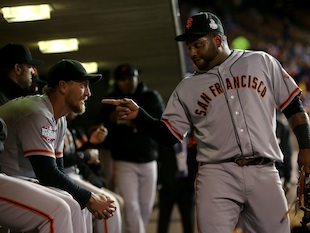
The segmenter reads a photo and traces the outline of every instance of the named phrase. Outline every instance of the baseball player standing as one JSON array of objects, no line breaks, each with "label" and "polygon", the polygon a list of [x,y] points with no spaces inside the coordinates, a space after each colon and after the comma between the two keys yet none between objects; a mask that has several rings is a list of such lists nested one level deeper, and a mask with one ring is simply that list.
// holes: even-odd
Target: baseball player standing
[{"label": "baseball player standing", "polygon": [[101,100],[104,103],[117,105],[119,119],[135,119],[138,124],[143,124],[143,128],[155,139],[159,142],[171,145],[182,140],[189,130],[193,128],[197,142],[197,161],[201,164],[196,178],[196,200],[198,227],[199,233],[232,233],[239,220],[244,232],[259,233],[265,232],[282,233],[290,233],[290,226],[288,217],[281,221],[287,209],[287,204],[279,175],[274,162],[283,160],[283,156],[279,147],[275,133],[276,120],[276,108],[282,111],[288,119],[299,144],[298,164],[304,166],[306,173],[310,173],[310,133],[309,120],[300,99],[301,90],[290,75],[286,72],[278,61],[267,53],[259,51],[252,51],[230,50],[221,21],[216,15],[208,12],[202,12],[187,19],[185,33],[176,37],[176,41],[185,41],[191,58],[199,70],[180,82],[172,94],[165,110],[160,120],[152,118],[140,107],[130,99],[116,100]]},{"label": "baseball player standing", "polygon": [[[47,79],[47,85],[45,89],[45,94],[22,97],[9,101],[0,107],[0,116],[4,121],[8,128],[8,134],[5,144],[4,152],[0,157],[1,170],[8,175],[21,177],[25,179],[29,179],[36,178],[42,185],[42,189],[48,190],[53,194],[62,198],[63,193],[73,197],[79,205],[80,209],[80,214],[85,214],[85,230],[81,229],[76,232],[92,232],[92,219],[91,212],[96,218],[100,219],[112,217],[115,210],[115,206],[112,199],[103,194],[94,193],[78,185],[64,172],[63,163],[63,154],[64,136],[67,127],[65,116],[68,112],[73,111],[77,113],[83,113],[85,110],[85,102],[91,94],[89,84],[97,81],[101,78],[101,74],[88,74],[81,64],[78,61],[65,59],[55,64],[48,72]],[[83,211],[87,208],[90,211]]]}]

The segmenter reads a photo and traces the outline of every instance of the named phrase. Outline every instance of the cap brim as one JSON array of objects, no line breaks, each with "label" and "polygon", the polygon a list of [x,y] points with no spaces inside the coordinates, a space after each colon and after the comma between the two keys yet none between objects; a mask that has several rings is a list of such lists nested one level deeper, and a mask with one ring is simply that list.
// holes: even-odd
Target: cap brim
[{"label": "cap brim", "polygon": [[207,32],[203,33],[195,33],[187,34],[189,33],[185,34],[185,33],[175,37],[175,40],[178,41],[185,41],[190,37],[194,38],[195,37],[202,37],[206,35],[207,34],[209,33]]},{"label": "cap brim", "polygon": [[101,80],[102,76],[101,74],[88,74],[84,76],[86,80],[89,80],[89,84],[92,84],[97,82]]},{"label": "cap brim", "polygon": [[47,84],[47,82],[39,78],[35,77],[36,78],[32,78],[32,82],[37,83],[43,84]]},{"label": "cap brim", "polygon": [[33,60],[27,61],[27,64],[34,65],[42,65],[45,63],[41,60],[35,59],[31,59]]},{"label": "cap brim", "polygon": [[188,36],[188,34],[182,34],[175,37],[176,42],[177,41],[185,41]]}]

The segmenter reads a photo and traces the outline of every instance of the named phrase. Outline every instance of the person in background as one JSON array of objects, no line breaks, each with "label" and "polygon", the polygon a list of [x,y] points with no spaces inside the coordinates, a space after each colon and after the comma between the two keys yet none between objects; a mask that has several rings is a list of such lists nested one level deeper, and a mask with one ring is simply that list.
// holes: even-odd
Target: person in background
[{"label": "person in background", "polygon": [[105,139],[108,133],[107,129],[103,125],[99,125],[95,128],[94,126],[89,132],[89,137],[88,134],[83,127],[79,126],[75,120],[78,115],[73,112],[69,112],[66,117],[68,128],[65,141],[65,152],[64,163],[65,167],[69,167],[73,165],[77,167],[81,176],[83,177],[83,179],[88,181],[94,185],[100,188],[106,186],[104,176],[104,171],[101,167],[99,155],[99,151],[98,147]]},{"label": "person in background", "polygon": [[32,58],[31,52],[29,50],[26,46],[19,44],[9,43],[0,49],[0,105],[5,103],[12,99],[29,94],[29,88],[32,86],[33,80],[37,73],[35,66],[39,66],[45,63],[40,60]]},{"label": "person in background", "polygon": [[295,135],[299,146],[298,165],[306,174],[310,174],[310,129],[309,118],[300,99],[301,90],[295,81],[283,67],[279,61],[264,51],[255,51],[230,49],[222,23],[216,15],[210,12],[200,12],[187,19],[184,33],[177,36],[174,40],[185,42],[192,60],[197,67],[197,71],[180,82],[172,93],[165,110],[160,119],[152,117],[132,99],[103,99],[102,103],[116,106],[119,120],[133,120],[147,134],[160,143],[171,147],[182,140],[193,129],[197,143],[197,160],[199,167],[196,179],[196,206],[198,226],[198,231],[202,233],[232,233],[239,224],[244,232],[257,232],[290,233],[290,227],[289,217],[285,215],[288,209],[287,201],[275,162],[283,162],[283,156],[276,135],[276,110],[279,109],[286,116]]},{"label": "person in background", "polygon": [[194,215],[195,205],[195,194],[194,183],[198,167],[198,164],[196,160],[196,141],[194,135],[192,134],[181,143],[176,143],[173,148],[159,145],[159,153],[158,164],[159,176],[158,180],[159,198],[158,200],[159,204],[159,212],[157,226],[157,233],[168,233],[172,209],[176,203],[181,216],[183,232],[186,233],[194,233],[194,227],[195,219]]},{"label": "person in background", "polygon": [[83,133],[82,129],[75,124],[74,119],[79,115],[76,113],[71,111],[66,115],[67,123],[67,130],[64,139],[64,163],[65,171],[76,183],[89,190],[96,193],[102,193],[109,196],[113,199],[116,206],[116,210],[113,217],[108,220],[105,220],[103,225],[101,220],[97,219],[93,219],[95,233],[106,233],[106,231],[110,233],[122,233],[122,220],[121,211],[123,207],[123,201],[121,197],[115,193],[103,187],[104,184],[102,178],[92,170],[91,165],[95,165],[100,166],[99,155],[99,150],[95,146],[103,142],[107,135],[107,129],[101,125],[92,132],[88,141],[87,135]]},{"label": "person in background", "polygon": [[276,167],[279,172],[280,177],[282,181],[283,187],[286,194],[289,190],[289,185],[291,180],[292,170],[292,163],[293,147],[293,143],[291,137],[291,133],[288,121],[287,120],[283,114],[279,112],[277,112],[276,123],[276,134],[280,148],[283,154],[283,162],[276,162]]},{"label": "person in background", "polygon": [[18,177],[40,183],[42,187],[48,186],[47,190],[60,197],[64,193],[69,194],[76,200],[80,207],[80,215],[85,215],[84,228],[80,229],[81,232],[92,232],[92,214],[99,219],[107,219],[113,216],[116,207],[111,198],[101,193],[94,193],[78,185],[64,172],[63,161],[63,154],[64,136],[67,128],[65,115],[72,111],[81,114],[85,111],[85,103],[91,95],[89,84],[100,80],[102,76],[99,74],[88,74],[80,62],[70,59],[63,59],[50,68],[47,75],[47,84],[43,91],[44,95],[31,95],[9,101],[0,107],[0,116],[4,121],[8,128],[8,136],[5,142],[5,149],[0,158],[1,171],[8,175]]},{"label": "person in background", "polygon": [[[114,106],[104,105],[98,115],[96,124],[103,124],[108,129],[109,133],[102,146],[110,150],[113,160],[115,171],[115,192],[119,193],[124,199],[124,207],[125,229],[125,233],[145,233],[146,227],[153,209],[156,194],[157,172],[157,158],[158,154],[157,147],[157,143],[145,134],[140,127],[136,125],[135,121],[127,120],[118,120],[116,110]],[[133,98],[142,106],[147,109],[152,116],[156,117],[160,117],[164,108],[164,103],[160,94],[156,91],[148,89],[144,82],[139,81],[139,72],[132,64],[121,64],[116,68],[114,73],[115,83],[114,88],[108,96],[120,99],[127,97]]]}]

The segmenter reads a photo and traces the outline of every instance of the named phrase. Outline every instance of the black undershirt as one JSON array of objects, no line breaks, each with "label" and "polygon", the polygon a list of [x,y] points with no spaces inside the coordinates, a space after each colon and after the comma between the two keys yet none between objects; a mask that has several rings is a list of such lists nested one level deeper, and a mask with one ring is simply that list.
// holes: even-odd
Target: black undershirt
[{"label": "black undershirt", "polygon": [[85,207],[91,196],[91,192],[83,188],[78,185],[64,172],[63,167],[63,158],[54,158],[42,155],[33,155],[28,157],[30,161],[37,178],[42,185],[46,186],[50,186],[64,190],[71,194],[76,201],[80,204],[82,210]]},{"label": "black undershirt", "polygon": [[159,143],[170,147],[179,142],[178,138],[175,137],[168,128],[164,122],[156,118],[154,118],[147,113],[144,109],[140,107],[136,121],[139,124],[143,125],[142,130],[151,137],[151,138]]}]

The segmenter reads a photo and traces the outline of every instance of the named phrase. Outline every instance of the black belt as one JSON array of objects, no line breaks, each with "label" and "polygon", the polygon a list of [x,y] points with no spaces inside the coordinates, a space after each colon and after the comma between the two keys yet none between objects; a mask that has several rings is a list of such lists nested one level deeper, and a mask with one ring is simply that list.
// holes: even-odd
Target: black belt
[{"label": "black belt", "polygon": [[[234,157],[227,159],[216,162],[214,163],[220,163],[233,162],[237,164],[242,167],[245,166],[253,165],[257,165],[272,164],[274,161],[268,158],[260,157],[253,157],[249,158],[239,157]],[[211,162],[212,163],[205,162],[201,162],[200,165],[211,164],[213,163]]]}]

